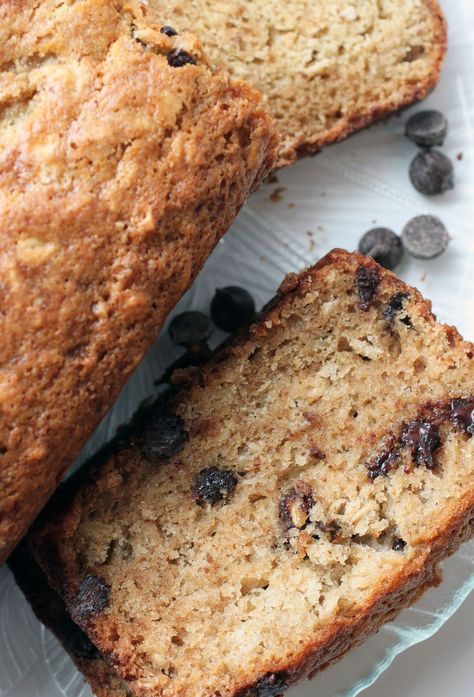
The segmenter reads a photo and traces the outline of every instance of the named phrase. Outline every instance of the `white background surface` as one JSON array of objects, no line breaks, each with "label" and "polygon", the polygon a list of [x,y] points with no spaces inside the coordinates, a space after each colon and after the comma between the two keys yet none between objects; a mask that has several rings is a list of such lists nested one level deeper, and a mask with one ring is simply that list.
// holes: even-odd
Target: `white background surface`
[{"label": "white background surface", "polygon": [[[443,150],[455,160],[456,190],[430,200],[416,193],[408,181],[408,166],[417,149],[403,137],[404,116],[373,128],[327,150],[316,158],[305,160],[278,175],[279,183],[264,186],[254,197],[227,238],[220,244],[195,286],[180,305],[205,310],[216,286],[234,283],[250,287],[260,305],[271,296],[285,273],[313,262],[335,245],[354,249],[362,233],[377,223],[399,231],[411,216],[431,212],[443,219],[453,238],[449,252],[441,258],[427,264],[406,258],[398,273],[432,299],[439,318],[457,325],[468,339],[474,340],[474,116],[474,0],[443,0],[450,27],[450,50],[441,83],[427,103],[446,112],[451,127]],[[90,693],[59,646],[43,631],[16,590],[6,568],[0,571],[0,697],[90,697]],[[402,654],[364,694],[371,697],[474,697],[474,593],[433,637]],[[154,391],[153,382],[172,357],[172,348],[165,331],[129,385],[125,387],[119,402],[87,449],[86,455],[111,434],[118,423],[126,420],[142,398]],[[378,650],[392,635],[417,625],[430,607],[429,597],[356,653],[333,669],[348,689],[354,680],[363,678],[379,659]],[[326,692],[328,677],[327,673],[291,692],[291,697],[335,697],[343,692]],[[279,203],[269,199],[276,187],[284,187]],[[441,613],[446,597],[435,612]],[[455,158],[462,151],[462,162]]]}]

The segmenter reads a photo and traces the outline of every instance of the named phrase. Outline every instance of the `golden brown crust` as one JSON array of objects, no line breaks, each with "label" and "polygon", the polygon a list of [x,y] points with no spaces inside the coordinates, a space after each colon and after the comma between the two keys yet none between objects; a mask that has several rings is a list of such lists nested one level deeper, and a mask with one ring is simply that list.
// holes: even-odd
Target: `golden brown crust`
[{"label": "golden brown crust", "polygon": [[[185,291],[249,194],[272,167],[277,142],[268,116],[260,109],[257,94],[245,85],[209,68],[198,41],[190,34],[167,37],[149,9],[134,0],[82,0],[75,2],[8,0],[0,8],[0,214],[2,228],[0,282],[0,564],[39,511],[148,348],[171,308]],[[172,65],[175,54],[193,59],[183,66]]]}]

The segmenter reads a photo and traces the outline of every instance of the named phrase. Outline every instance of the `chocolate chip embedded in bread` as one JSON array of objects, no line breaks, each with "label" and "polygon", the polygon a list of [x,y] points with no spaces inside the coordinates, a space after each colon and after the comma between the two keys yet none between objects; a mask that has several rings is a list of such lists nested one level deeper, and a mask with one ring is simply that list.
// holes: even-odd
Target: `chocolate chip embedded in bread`
[{"label": "chocolate chip embedded in bread", "polygon": [[197,475],[194,488],[194,493],[197,503],[201,505],[208,502],[212,505],[222,500],[228,499],[233,492],[237,484],[237,477],[231,470],[214,467],[210,467],[202,470]]},{"label": "chocolate chip embedded in bread", "polygon": [[167,58],[168,64],[172,67],[182,67],[188,64],[196,65],[197,63],[194,57],[189,54],[185,50],[176,48],[172,50],[168,53]]},{"label": "chocolate chip embedded in bread", "polygon": [[396,319],[400,319],[400,321],[409,327],[413,326],[410,318],[406,315],[402,317],[397,316],[404,310],[404,306],[410,297],[408,293],[401,292],[392,296],[384,312],[384,317],[390,324],[394,323]]},{"label": "chocolate chip embedded in bread", "polygon": [[450,407],[451,411],[450,416],[450,421],[454,424],[457,429],[462,431],[470,437],[474,434],[474,399],[459,399],[452,401]]},{"label": "chocolate chip embedded in bread", "polygon": [[441,444],[441,440],[439,430],[435,424],[429,422],[415,421],[407,424],[402,437],[402,444],[410,448],[412,457],[415,464],[425,466],[432,471],[436,466],[434,455]]},{"label": "chocolate chip embedded in bread", "polygon": [[364,311],[368,311],[377,292],[380,282],[380,275],[377,268],[373,268],[362,265],[360,265],[356,274],[356,281],[360,304],[360,308]]},{"label": "chocolate chip embedded in bread", "polygon": [[90,574],[84,578],[80,585],[76,595],[69,606],[70,613],[73,619],[80,618],[86,618],[91,615],[101,612],[108,604],[110,595],[110,588],[100,577]]},{"label": "chocolate chip embedded in bread", "polygon": [[146,421],[142,429],[139,442],[140,453],[150,462],[154,463],[162,459],[174,456],[182,449],[189,438],[189,435],[185,428],[184,422],[182,418],[170,412],[167,412],[163,407],[155,410]]},{"label": "chocolate chip embedded in bread", "polygon": [[256,684],[238,693],[236,697],[279,697],[289,688],[285,680],[284,674],[270,673],[259,679]]},{"label": "chocolate chip embedded in bread", "polygon": [[392,550],[397,551],[403,551],[405,548],[407,543],[402,539],[400,538],[394,537],[392,543]]}]

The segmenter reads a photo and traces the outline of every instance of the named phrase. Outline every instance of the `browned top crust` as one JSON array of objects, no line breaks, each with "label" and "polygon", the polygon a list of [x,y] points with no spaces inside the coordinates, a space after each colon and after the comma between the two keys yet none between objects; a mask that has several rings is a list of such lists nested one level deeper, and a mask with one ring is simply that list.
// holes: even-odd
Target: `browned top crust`
[{"label": "browned top crust", "polygon": [[259,107],[259,96],[247,86],[209,68],[198,41],[192,35],[166,36],[151,11],[133,0],[79,0],[70,3],[57,0],[3,0],[0,9],[0,337],[0,564],[41,508],[142,357],[172,307],[191,282],[221,235],[226,231],[250,191],[258,185],[273,163],[276,139],[268,116]]}]

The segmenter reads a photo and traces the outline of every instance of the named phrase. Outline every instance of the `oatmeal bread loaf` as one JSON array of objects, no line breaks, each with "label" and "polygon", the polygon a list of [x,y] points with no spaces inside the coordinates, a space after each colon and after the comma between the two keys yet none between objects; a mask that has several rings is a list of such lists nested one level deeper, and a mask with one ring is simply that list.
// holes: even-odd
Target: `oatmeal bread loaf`
[{"label": "oatmeal bread loaf", "polygon": [[437,0],[292,0],[219,0],[147,0],[176,30],[191,29],[204,43],[212,60],[235,76],[245,79],[263,92],[266,105],[276,121],[282,136],[278,165],[290,164],[300,155],[315,152],[325,145],[338,140],[384,116],[424,98],[437,83],[446,49],[446,27]]},{"label": "oatmeal bread loaf", "polygon": [[185,291],[251,191],[272,166],[277,140],[269,118],[262,110],[256,92],[208,66],[198,41],[191,35],[169,36],[147,6],[126,0],[79,0],[75,2],[6,0],[0,4],[0,227],[0,506],[0,563],[39,511],[146,351],[171,308]]},{"label": "oatmeal bread loaf", "polygon": [[464,342],[454,328],[438,324],[419,293],[365,257],[336,250],[307,272],[286,279],[279,296],[247,334],[217,353],[205,367],[189,372],[179,391],[152,413],[131,440],[95,464],[83,483],[60,497],[31,535],[33,550],[53,589],[62,597],[69,613],[136,697],[277,695],[294,682],[335,660],[411,602],[436,578],[436,565],[473,532],[474,517],[474,346]]}]

